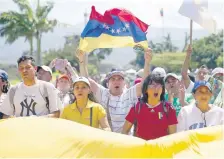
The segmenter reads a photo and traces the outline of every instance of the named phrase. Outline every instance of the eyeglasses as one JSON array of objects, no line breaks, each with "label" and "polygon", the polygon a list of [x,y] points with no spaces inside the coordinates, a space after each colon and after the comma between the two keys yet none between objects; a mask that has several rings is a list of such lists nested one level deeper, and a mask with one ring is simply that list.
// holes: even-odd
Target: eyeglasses
[{"label": "eyeglasses", "polygon": [[205,113],[202,113],[202,118],[204,121],[204,127],[207,127],[206,118],[205,117]]}]

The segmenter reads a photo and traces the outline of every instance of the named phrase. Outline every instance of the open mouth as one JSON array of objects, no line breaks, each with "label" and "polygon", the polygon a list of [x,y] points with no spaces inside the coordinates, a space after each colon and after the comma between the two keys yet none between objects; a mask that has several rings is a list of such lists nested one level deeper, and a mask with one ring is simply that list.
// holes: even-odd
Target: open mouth
[{"label": "open mouth", "polygon": [[154,97],[158,97],[158,93],[154,93]]},{"label": "open mouth", "polygon": [[114,87],[117,89],[119,89],[119,86]]}]

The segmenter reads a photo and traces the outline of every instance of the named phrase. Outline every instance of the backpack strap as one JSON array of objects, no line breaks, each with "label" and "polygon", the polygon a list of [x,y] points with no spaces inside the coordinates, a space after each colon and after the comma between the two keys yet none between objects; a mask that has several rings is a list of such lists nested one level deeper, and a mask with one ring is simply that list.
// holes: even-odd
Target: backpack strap
[{"label": "backpack strap", "polygon": [[92,118],[93,114],[92,116],[93,112],[93,107],[91,107],[90,110],[90,125],[92,128]]},{"label": "backpack strap", "polygon": [[[141,99],[139,101],[137,104],[135,104],[135,106],[134,106],[134,111],[136,116],[140,113],[140,110],[141,110],[143,103]],[[136,131],[137,131],[137,118],[134,119],[134,136],[136,136]],[[138,110],[137,110],[137,106],[139,105]],[[138,104],[139,103],[139,104]]]},{"label": "backpack strap", "polygon": [[49,101],[48,93],[46,83],[42,81],[38,81],[41,82],[38,84],[40,84],[39,88],[41,96],[42,96],[46,103],[46,106],[48,110],[48,111],[50,115]]},{"label": "backpack strap", "polygon": [[14,99],[15,93],[18,88],[20,84],[18,84],[16,85],[11,87],[8,93],[9,93],[9,100],[10,104],[13,108],[14,109],[13,112],[15,115],[15,110]]}]

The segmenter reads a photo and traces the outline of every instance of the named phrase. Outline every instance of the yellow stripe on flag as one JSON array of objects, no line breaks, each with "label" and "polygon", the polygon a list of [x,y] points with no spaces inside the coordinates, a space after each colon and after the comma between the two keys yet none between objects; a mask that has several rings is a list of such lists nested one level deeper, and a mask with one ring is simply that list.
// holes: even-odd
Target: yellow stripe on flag
[{"label": "yellow stripe on flag", "polygon": [[132,47],[138,44],[142,45],[145,48],[149,47],[148,46],[148,42],[146,41],[142,41],[138,43],[135,43],[132,37],[126,36],[125,37],[113,36],[105,34],[101,34],[101,36],[95,38],[91,37],[89,37],[81,38],[80,42],[79,49],[86,52],[90,52],[94,50],[94,49],[101,48],[113,48],[128,47]]}]

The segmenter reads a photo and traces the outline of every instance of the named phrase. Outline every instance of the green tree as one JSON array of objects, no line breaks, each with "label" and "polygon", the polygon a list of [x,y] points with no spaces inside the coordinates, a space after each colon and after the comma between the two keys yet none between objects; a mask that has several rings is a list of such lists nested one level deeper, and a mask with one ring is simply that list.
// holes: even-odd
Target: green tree
[{"label": "green tree", "polygon": [[189,41],[190,37],[186,31],[185,33],[185,41],[184,46],[182,50],[182,52],[185,52],[186,49]]},{"label": "green tree", "polygon": [[33,24],[31,20],[32,15],[32,11],[28,3],[28,1],[22,0],[13,0],[18,6],[20,8],[20,12],[11,11],[7,12],[3,12],[0,16],[0,23],[2,26],[0,29],[0,36],[5,37],[6,39],[6,43],[12,44],[13,43],[19,38],[21,37],[25,37],[25,41],[26,39],[29,43],[30,47],[30,51],[29,51],[32,56],[33,52],[33,44],[34,28]]},{"label": "green tree", "polygon": [[41,46],[41,42],[42,36],[45,32],[46,33],[50,31],[53,31],[54,28],[57,24],[57,20],[50,20],[47,18],[50,12],[53,8],[54,7],[53,3],[46,3],[48,4],[44,6],[40,6],[39,4],[39,0],[38,1],[36,12],[34,19],[35,29],[35,35],[37,42],[37,63],[40,65],[42,63]]},{"label": "green tree", "polygon": [[176,52],[178,49],[178,47],[174,46],[172,43],[171,36],[169,32],[167,35],[167,36],[164,37],[163,48],[165,49],[162,51],[171,52]]},{"label": "green tree", "polygon": [[213,34],[209,36],[198,40],[194,40],[193,42],[193,46],[192,61],[197,61],[197,67],[203,65],[203,64],[206,65],[210,68],[214,68],[218,66],[221,67],[223,67],[223,58],[222,60],[223,52],[223,30],[217,34]]},{"label": "green tree", "polygon": [[164,49],[163,46],[163,44],[161,43],[157,43],[155,44],[151,41],[149,41],[149,47],[154,50],[152,51],[155,53],[162,53]]},{"label": "green tree", "polygon": [[37,43],[37,54],[36,56],[37,64],[41,64],[41,40],[43,33],[49,32],[54,30],[52,29],[56,26],[57,22],[56,20],[51,20],[47,19],[47,17],[50,12],[53,8],[53,3],[47,3],[47,5],[41,6],[39,4],[39,0],[37,1],[38,5],[37,6],[36,11],[32,10],[28,0],[13,0],[18,6],[20,10],[20,12],[11,11],[7,12],[3,12],[0,16],[0,24],[3,25],[0,29],[0,36],[6,37],[6,42],[11,44],[16,41],[19,37],[25,37],[25,39],[29,41],[30,47],[30,53],[32,56],[33,52],[33,39],[35,36]]}]

